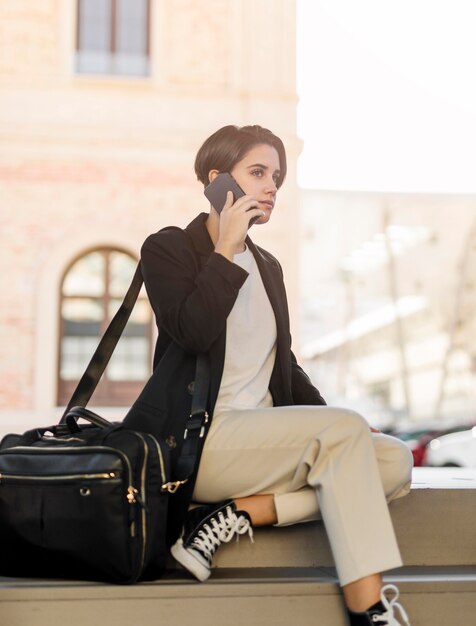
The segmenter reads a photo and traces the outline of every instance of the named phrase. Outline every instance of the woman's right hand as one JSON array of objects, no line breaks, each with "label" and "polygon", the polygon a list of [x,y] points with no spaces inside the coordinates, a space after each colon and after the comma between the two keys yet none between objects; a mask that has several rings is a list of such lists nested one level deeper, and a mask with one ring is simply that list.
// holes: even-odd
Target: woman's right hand
[{"label": "woman's right hand", "polygon": [[254,217],[260,217],[265,214],[261,209],[257,208],[258,203],[256,199],[246,195],[233,202],[233,193],[228,190],[226,203],[220,214],[219,229],[218,239],[214,250],[232,261],[235,254],[243,250],[244,242],[247,235],[250,220]]}]

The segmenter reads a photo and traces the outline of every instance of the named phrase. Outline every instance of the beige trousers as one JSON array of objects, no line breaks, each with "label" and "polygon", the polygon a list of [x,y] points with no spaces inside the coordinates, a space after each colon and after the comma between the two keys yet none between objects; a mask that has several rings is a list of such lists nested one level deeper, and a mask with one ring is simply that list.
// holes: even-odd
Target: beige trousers
[{"label": "beige trousers", "polygon": [[257,494],[274,494],[279,526],[322,518],[328,535],[341,586],[368,575],[397,567],[402,563],[386,501],[406,495],[410,489],[412,456],[407,446],[396,438],[371,432],[367,423],[360,415],[350,410],[323,406],[293,406],[230,411],[214,417],[203,451],[193,497],[194,501],[207,503]]}]

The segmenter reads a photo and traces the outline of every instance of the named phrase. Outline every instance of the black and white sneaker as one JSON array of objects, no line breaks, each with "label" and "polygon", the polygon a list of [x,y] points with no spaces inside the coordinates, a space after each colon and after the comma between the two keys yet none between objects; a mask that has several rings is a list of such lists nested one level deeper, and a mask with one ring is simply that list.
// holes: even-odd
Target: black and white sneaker
[{"label": "black and white sneaker", "polygon": [[[364,612],[355,612],[348,610],[350,626],[411,626],[407,614],[399,602],[397,602],[399,595],[399,590],[395,585],[387,584],[381,588],[381,600]],[[399,611],[399,619],[396,618],[395,609]]]},{"label": "black and white sneaker", "polygon": [[224,543],[228,543],[235,535],[238,541],[240,535],[248,533],[253,542],[253,534],[250,516],[244,511],[236,511],[236,506],[232,499],[221,503],[200,506],[188,512],[185,522],[182,536],[171,548],[172,555],[179,563],[201,581],[205,581],[209,577],[214,553]]}]

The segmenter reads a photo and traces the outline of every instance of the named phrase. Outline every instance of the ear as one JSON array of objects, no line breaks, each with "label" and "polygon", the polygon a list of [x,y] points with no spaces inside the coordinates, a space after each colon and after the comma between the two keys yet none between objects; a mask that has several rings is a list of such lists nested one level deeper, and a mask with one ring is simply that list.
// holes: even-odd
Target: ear
[{"label": "ear", "polygon": [[215,170],[211,170],[208,174],[208,179],[210,183],[214,180],[219,173],[220,173],[219,170],[213,169]]}]

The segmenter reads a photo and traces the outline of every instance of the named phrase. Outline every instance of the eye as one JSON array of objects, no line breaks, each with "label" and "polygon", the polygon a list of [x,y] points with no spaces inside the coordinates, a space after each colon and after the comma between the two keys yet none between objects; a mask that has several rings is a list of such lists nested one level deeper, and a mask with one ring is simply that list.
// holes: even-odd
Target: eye
[{"label": "eye", "polygon": [[252,176],[261,177],[263,176],[264,172],[261,168],[258,168],[254,169],[250,172]]}]

